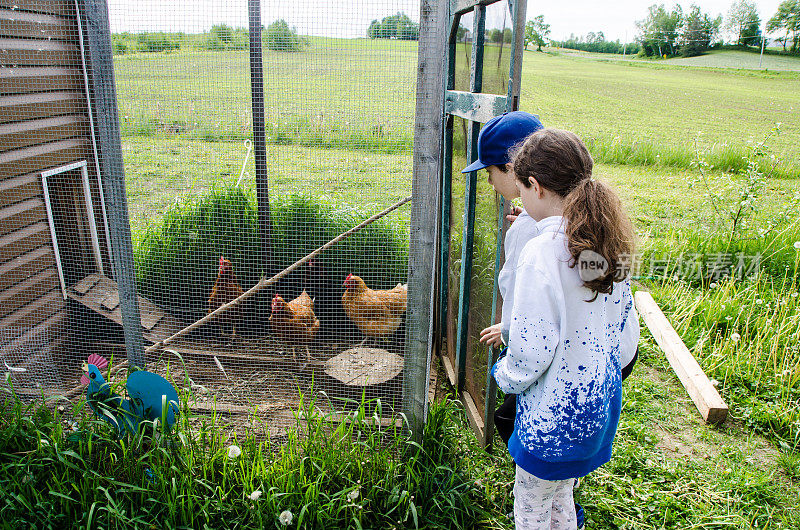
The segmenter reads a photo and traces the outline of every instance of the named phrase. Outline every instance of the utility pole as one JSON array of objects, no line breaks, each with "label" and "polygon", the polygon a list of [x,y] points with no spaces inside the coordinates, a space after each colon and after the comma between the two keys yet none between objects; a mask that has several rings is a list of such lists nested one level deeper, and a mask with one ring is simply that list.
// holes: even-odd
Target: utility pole
[{"label": "utility pole", "polygon": [[766,25],[765,28],[763,32],[762,33],[762,43],[759,61],[759,69],[761,69],[763,57],[765,46],[765,39]]},{"label": "utility pole", "polygon": [[625,31],[625,35],[623,45],[623,59],[625,59],[626,54],[627,36],[627,31]]}]

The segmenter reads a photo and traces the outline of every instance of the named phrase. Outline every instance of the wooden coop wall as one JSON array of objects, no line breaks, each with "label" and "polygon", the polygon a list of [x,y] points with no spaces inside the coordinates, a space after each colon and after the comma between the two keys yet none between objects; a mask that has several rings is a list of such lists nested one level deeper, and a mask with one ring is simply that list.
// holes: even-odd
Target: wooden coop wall
[{"label": "wooden coop wall", "polygon": [[[58,0],[37,1],[27,0],[10,2],[2,0],[0,4],[0,356],[8,365],[24,369],[43,356],[58,354],[70,337],[70,313],[67,300],[62,294],[48,219],[42,182],[42,172],[79,161],[86,161],[101,255],[106,274],[112,274],[97,173],[90,121],[75,2]],[[79,169],[51,179],[54,185],[50,191],[65,200],[84,201]],[[60,243],[62,252],[86,252],[83,248],[70,249],[69,244],[81,244],[66,240]],[[75,219],[69,223],[63,223],[62,230],[79,232]],[[17,377],[30,376],[36,378],[35,370],[12,372]],[[68,383],[57,378],[55,386]],[[85,245],[86,238],[75,237]]]}]

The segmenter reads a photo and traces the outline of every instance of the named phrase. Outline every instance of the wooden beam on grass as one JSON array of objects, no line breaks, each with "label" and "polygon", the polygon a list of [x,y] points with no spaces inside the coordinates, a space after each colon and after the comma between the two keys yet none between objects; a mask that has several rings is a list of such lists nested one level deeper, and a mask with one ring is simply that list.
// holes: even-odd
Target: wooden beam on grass
[{"label": "wooden beam on grass", "polygon": [[728,407],[708,378],[698,363],[658,306],[649,292],[643,291],[637,291],[634,296],[637,310],[658,344],[664,351],[667,359],[705,421],[711,423],[721,423],[726,419],[728,412]]}]

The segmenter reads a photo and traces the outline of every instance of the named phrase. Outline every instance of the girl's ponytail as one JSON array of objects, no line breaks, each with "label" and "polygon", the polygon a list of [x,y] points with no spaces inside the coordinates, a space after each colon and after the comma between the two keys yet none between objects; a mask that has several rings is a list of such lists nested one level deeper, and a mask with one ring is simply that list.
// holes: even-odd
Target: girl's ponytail
[{"label": "girl's ponytail", "polygon": [[[622,206],[620,199],[608,185],[592,178],[586,178],[581,180],[566,196],[564,202],[563,215],[566,220],[566,233],[569,252],[572,258],[571,266],[578,266],[585,286],[594,291],[596,297],[598,293],[611,294],[614,283],[622,280],[628,275],[633,257],[634,243],[634,229]],[[595,263],[594,255],[599,255],[601,263]],[[591,267],[586,275],[584,267]]]},{"label": "girl's ponytail", "polygon": [[[564,199],[563,215],[566,221],[566,233],[572,268],[578,266],[585,286],[594,291],[595,295],[590,301],[595,299],[598,293],[611,294],[614,282],[624,279],[628,274],[634,250],[634,229],[624,210],[618,197],[609,186],[592,178],[593,160],[584,144],[577,135],[568,131],[546,128],[533,133],[515,153],[513,164],[515,175],[524,186],[530,187],[529,177],[534,177],[542,187],[555,193]],[[594,267],[589,275],[583,273],[588,261]]]}]

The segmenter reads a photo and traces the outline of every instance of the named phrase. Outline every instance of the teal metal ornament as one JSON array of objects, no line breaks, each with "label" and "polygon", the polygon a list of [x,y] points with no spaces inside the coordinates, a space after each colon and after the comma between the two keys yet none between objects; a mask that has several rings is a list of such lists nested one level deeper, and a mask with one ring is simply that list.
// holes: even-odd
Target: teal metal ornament
[{"label": "teal metal ornament", "polygon": [[97,366],[84,363],[83,367],[89,381],[86,391],[87,402],[98,417],[111,425],[119,438],[137,432],[143,421],[161,421],[169,431],[176,422],[180,404],[177,392],[168,381],[159,375],[145,371],[138,371],[129,375],[126,381],[127,399],[111,391],[111,386],[105,380]]}]

